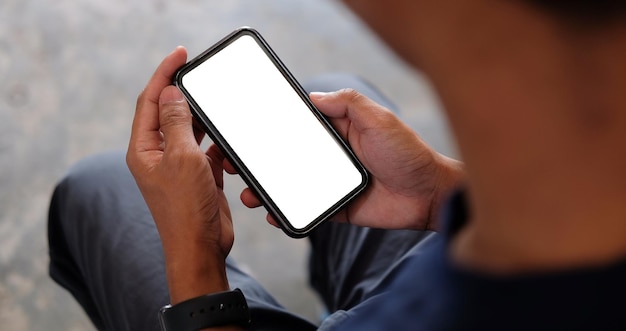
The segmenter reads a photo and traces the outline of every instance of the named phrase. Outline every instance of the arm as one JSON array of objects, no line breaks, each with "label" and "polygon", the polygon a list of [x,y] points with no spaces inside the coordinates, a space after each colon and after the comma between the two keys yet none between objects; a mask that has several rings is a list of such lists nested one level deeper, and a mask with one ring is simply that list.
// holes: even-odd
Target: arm
[{"label": "arm", "polygon": [[[205,153],[198,147],[203,134],[193,128],[192,119],[188,106],[180,91],[171,84],[173,74],[186,60],[186,50],[180,47],[164,59],[138,99],[127,156],[127,163],[150,210],[162,241],[165,257],[167,281],[172,305],[201,295],[229,290],[225,269],[225,259],[231,249],[234,237],[230,212],[223,191],[223,156],[214,145]],[[239,330],[235,327],[225,327],[218,330]]]},{"label": "arm", "polygon": [[[412,130],[398,119],[392,112],[353,90],[343,90],[332,93],[312,93],[310,97],[320,111],[330,118],[333,125],[352,148],[357,156],[372,175],[370,186],[364,193],[337,216],[335,220],[363,226],[392,229],[435,230],[440,206],[450,191],[460,184],[464,177],[463,166],[461,162],[446,157],[433,150]],[[240,197],[247,207],[255,207],[261,204],[250,190],[246,188]],[[228,172],[235,171],[226,161],[224,165]]]}]

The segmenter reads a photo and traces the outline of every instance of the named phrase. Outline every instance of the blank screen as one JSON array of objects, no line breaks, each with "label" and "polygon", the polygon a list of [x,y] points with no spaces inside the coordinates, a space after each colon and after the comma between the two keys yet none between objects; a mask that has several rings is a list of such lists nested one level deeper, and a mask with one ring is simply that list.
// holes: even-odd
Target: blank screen
[{"label": "blank screen", "polygon": [[346,152],[312,112],[252,36],[244,34],[183,76],[182,85],[274,203],[293,227],[297,229],[304,228],[348,195],[363,183],[363,177]]}]

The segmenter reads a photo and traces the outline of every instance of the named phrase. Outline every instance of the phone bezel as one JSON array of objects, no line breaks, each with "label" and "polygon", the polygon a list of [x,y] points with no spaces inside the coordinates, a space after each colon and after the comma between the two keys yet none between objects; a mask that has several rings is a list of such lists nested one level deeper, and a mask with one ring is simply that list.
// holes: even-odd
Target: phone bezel
[{"label": "phone bezel", "polygon": [[[341,137],[322,113],[310,101],[306,92],[289,71],[260,34],[254,29],[247,27],[243,27],[234,31],[177,70],[173,84],[179,88],[189,103],[192,114],[212,140],[221,149],[225,156],[234,166],[243,180],[257,195],[266,209],[279,224],[282,230],[291,237],[300,238],[307,236],[312,230],[334,215],[366,188],[369,181],[369,174],[349,146]],[[241,160],[185,88],[182,80],[185,75],[206,60],[219,52],[243,35],[247,35],[252,37],[307,106],[347,155],[361,175],[361,184],[302,229],[293,227],[271,198],[254,177],[252,173]]]}]

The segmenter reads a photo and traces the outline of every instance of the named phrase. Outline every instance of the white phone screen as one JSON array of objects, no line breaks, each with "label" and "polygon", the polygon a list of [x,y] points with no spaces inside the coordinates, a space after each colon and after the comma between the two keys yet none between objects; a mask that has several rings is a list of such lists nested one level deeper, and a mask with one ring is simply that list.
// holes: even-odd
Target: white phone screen
[{"label": "white phone screen", "polygon": [[297,230],[305,228],[360,187],[364,186],[365,178],[348,153],[316,116],[253,37],[244,33],[225,47],[202,62],[182,77],[182,86],[226,142],[291,226]]}]

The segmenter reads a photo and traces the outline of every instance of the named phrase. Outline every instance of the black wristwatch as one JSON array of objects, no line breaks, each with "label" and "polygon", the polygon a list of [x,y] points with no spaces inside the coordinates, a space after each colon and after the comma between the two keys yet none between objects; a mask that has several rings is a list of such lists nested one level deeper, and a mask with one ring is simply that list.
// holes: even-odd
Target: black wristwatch
[{"label": "black wristwatch", "polygon": [[159,316],[161,327],[163,331],[186,331],[199,330],[210,327],[232,325],[237,325],[247,329],[251,323],[250,313],[244,296],[240,289],[235,290],[205,295],[184,301],[173,306],[167,305],[160,309]]}]

